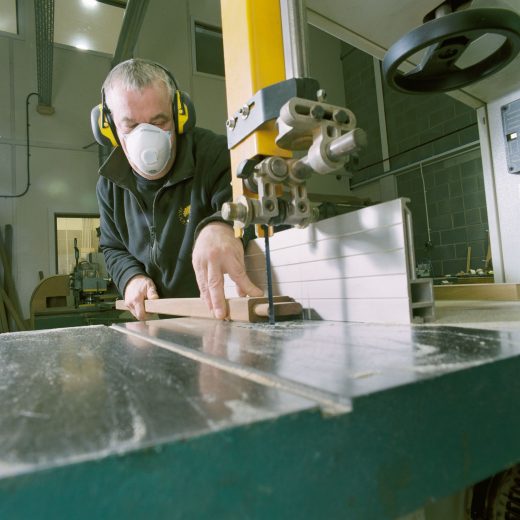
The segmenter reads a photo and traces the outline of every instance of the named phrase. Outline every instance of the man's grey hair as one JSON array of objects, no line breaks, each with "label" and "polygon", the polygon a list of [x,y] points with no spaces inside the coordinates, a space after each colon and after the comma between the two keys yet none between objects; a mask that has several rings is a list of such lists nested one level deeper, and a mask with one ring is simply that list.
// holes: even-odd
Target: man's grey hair
[{"label": "man's grey hair", "polygon": [[102,87],[107,105],[110,106],[109,99],[114,89],[118,87],[130,91],[140,91],[154,83],[161,82],[167,86],[171,99],[173,100],[176,88],[173,79],[162,66],[144,59],[134,58],[120,63],[111,70],[105,80]]}]

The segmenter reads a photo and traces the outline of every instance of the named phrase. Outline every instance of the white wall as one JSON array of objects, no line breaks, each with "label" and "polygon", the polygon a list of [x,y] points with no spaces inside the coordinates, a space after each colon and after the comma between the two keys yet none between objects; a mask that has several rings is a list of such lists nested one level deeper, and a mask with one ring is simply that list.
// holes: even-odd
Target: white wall
[{"label": "white wall", "polygon": [[[52,102],[56,114],[45,117],[36,112],[37,98],[31,97],[29,113],[31,148],[31,185],[27,194],[19,198],[0,198],[0,225],[11,224],[14,230],[13,270],[25,317],[28,317],[29,299],[38,281],[38,270],[47,276],[55,272],[54,212],[97,213],[97,204],[95,195],[98,161],[97,146],[84,151],[83,147],[93,142],[90,126],[90,109],[98,102],[100,85],[109,68],[109,57],[56,47],[54,54],[53,95]],[[22,193],[26,184],[26,95],[37,90],[36,60],[33,1],[19,2],[20,37],[0,36],[0,67],[3,72],[0,76],[0,189],[2,195]]]},{"label": "white wall", "polygon": [[[111,56],[59,46],[54,49],[53,95],[52,102],[56,114],[46,117],[36,112],[37,98],[32,96],[30,104],[31,188],[23,198],[0,199],[0,225],[11,224],[14,229],[13,270],[24,313],[28,318],[30,297],[38,281],[38,272],[42,270],[45,276],[55,274],[54,213],[98,213],[95,193],[98,165],[97,146],[82,149],[93,141],[90,125],[90,110],[99,100],[101,84],[110,68]],[[144,21],[135,55],[159,61],[173,71],[182,88],[191,92],[198,109],[198,124],[223,134],[226,115],[224,79],[192,75],[191,42],[191,16],[216,26],[220,25],[219,2],[198,0],[184,1],[155,0],[151,2]],[[0,35],[0,66],[4,73],[0,75],[0,194],[17,194],[24,190],[26,177],[26,146],[25,101],[27,94],[37,90],[34,9],[33,0],[20,3],[21,36]],[[212,98],[222,100],[218,103],[212,102]]]},{"label": "white wall", "polygon": [[[198,120],[200,126],[211,129],[221,134],[226,134],[226,129],[225,124],[227,117],[227,109],[225,85],[225,80],[215,76],[194,72],[192,76],[191,93],[196,104]],[[188,13],[191,25],[194,20],[213,26],[221,27],[221,23],[220,2],[213,0],[190,0]]]},{"label": "white wall", "polygon": [[[0,225],[12,224],[14,228],[14,274],[25,316],[28,317],[30,296],[38,282],[38,272],[42,271],[47,276],[55,273],[54,213],[98,213],[95,191],[98,165],[97,147],[82,149],[93,142],[90,126],[90,110],[99,100],[100,87],[110,67],[111,56],[58,46],[54,50],[53,96],[54,115],[45,117],[36,112],[37,98],[33,97],[30,104],[31,186],[24,198],[0,198]],[[134,56],[156,60],[171,69],[182,88],[190,93],[196,106],[198,125],[224,134],[227,115],[224,79],[193,72],[192,59],[192,20],[220,27],[220,2],[213,0],[155,0],[149,4]],[[25,102],[27,94],[37,91],[35,34],[33,0],[19,3],[21,34],[17,36],[0,35],[0,136],[0,194],[15,194],[24,190],[26,176],[26,141]],[[310,73],[327,90],[331,104],[345,104],[339,41],[310,26]],[[349,192],[347,178],[315,177],[309,184],[312,192],[337,194]]]},{"label": "white wall", "polygon": [[221,28],[220,9],[220,2],[213,0],[156,0],[149,4],[136,49],[135,55],[157,61],[167,67],[174,75],[181,88],[189,93],[196,107],[197,126],[210,129],[220,134],[226,134],[225,123],[227,116],[224,78],[194,72],[192,49],[192,28],[193,20]]}]

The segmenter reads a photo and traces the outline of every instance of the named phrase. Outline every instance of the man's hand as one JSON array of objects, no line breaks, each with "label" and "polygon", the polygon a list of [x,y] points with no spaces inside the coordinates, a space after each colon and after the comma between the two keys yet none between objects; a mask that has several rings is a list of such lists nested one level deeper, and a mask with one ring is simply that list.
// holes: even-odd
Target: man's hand
[{"label": "man's hand", "polygon": [[213,222],[204,227],[198,236],[193,250],[192,261],[201,296],[217,319],[225,319],[227,312],[224,293],[224,276],[226,272],[235,283],[239,296],[262,296],[263,292],[251,282],[245,271],[243,246],[240,240],[235,238],[233,228],[226,224],[218,222]]},{"label": "man's hand", "polygon": [[157,291],[154,282],[149,277],[142,275],[138,275],[130,279],[126,286],[124,297],[125,303],[129,310],[137,320],[145,320],[151,316],[145,311],[144,299],[157,299],[158,297]]}]

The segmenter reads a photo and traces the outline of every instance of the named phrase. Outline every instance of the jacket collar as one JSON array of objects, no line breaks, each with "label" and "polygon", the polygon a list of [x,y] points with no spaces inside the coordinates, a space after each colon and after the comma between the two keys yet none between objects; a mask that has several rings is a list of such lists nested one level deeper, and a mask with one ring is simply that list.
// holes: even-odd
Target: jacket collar
[{"label": "jacket collar", "polygon": [[[193,176],[195,162],[193,154],[193,132],[177,136],[177,154],[172,168],[172,172],[164,186],[170,186],[176,184]],[[99,174],[121,187],[133,190],[135,182],[134,182],[132,170],[121,146],[117,146],[111,153],[108,158],[99,169]]]}]

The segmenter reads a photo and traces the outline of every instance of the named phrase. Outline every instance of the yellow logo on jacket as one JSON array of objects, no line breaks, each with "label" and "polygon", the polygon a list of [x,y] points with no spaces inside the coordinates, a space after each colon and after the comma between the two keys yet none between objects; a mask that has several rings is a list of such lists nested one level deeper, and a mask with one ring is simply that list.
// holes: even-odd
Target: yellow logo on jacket
[{"label": "yellow logo on jacket", "polygon": [[185,225],[190,222],[189,221],[190,211],[191,206],[189,205],[187,206],[178,210],[178,214],[179,220],[181,224]]}]

